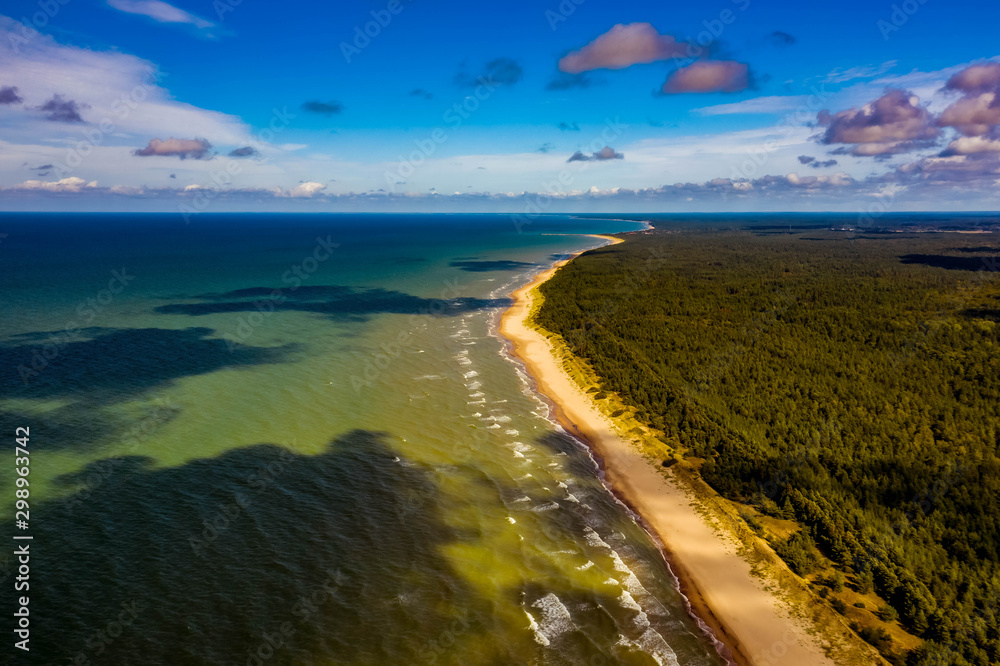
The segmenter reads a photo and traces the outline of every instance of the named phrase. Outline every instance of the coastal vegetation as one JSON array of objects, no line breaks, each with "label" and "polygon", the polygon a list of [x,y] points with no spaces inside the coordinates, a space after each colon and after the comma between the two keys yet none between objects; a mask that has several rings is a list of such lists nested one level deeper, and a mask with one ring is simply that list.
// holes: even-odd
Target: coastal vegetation
[{"label": "coastal vegetation", "polygon": [[743,520],[816,590],[816,603],[830,604],[856,632],[894,664],[987,664],[1000,662],[1000,292],[996,234],[933,233],[928,225],[851,232],[836,224],[768,219],[749,224],[670,221],[617,245],[585,253],[540,287],[544,298],[535,322],[559,336],[600,378],[600,393],[617,394],[637,419],[659,432],[671,464],[681,458],[722,496],[744,504]]}]

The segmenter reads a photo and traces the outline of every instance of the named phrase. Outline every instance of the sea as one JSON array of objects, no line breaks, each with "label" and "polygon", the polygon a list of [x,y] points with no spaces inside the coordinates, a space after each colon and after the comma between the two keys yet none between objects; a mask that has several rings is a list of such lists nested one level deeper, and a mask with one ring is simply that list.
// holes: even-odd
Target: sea
[{"label": "sea", "polygon": [[[3,663],[149,665],[394,664],[724,665],[712,638],[690,611],[657,544],[605,485],[588,448],[561,429],[496,330],[513,290],[567,255],[606,243],[589,235],[643,229],[641,221],[552,215],[521,221],[506,215],[203,214],[185,220],[177,214],[5,214],[0,217],[0,414],[6,449],[2,470]],[[13,646],[26,623],[30,654]],[[27,575],[14,550],[28,546]],[[15,516],[15,493],[20,490],[24,513]]]}]

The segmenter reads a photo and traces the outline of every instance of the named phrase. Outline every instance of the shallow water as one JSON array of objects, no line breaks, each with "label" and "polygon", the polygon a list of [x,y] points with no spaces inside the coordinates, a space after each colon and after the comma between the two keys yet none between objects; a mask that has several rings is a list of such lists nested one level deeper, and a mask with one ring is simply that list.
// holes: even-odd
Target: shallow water
[{"label": "shallow water", "polygon": [[[640,227],[625,221],[543,218],[519,233],[508,216],[205,215],[185,226],[178,216],[4,216],[0,379],[3,428],[31,427],[33,662],[127,664],[722,664],[690,615],[656,546],[603,486],[589,453],[557,427],[494,331],[510,291],[563,254],[603,244],[597,239],[573,234],[622,231]],[[4,493],[11,493],[12,475],[3,470]]]}]

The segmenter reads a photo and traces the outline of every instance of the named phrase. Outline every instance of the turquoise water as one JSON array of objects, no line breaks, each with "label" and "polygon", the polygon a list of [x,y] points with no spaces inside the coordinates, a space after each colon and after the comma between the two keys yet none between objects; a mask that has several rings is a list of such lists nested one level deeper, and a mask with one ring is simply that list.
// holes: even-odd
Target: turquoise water
[{"label": "turquoise water", "polygon": [[[21,425],[31,429],[32,641],[33,663],[181,664],[723,664],[689,613],[659,550],[603,485],[588,451],[550,422],[548,410],[494,331],[511,290],[563,255],[603,243],[579,234],[636,230],[636,222],[545,217],[519,232],[508,216],[204,215],[186,225],[176,216],[7,216],[3,222],[0,420],[6,433]],[[2,474],[5,496],[13,495],[10,469]],[[6,534],[18,532],[6,516]]]}]

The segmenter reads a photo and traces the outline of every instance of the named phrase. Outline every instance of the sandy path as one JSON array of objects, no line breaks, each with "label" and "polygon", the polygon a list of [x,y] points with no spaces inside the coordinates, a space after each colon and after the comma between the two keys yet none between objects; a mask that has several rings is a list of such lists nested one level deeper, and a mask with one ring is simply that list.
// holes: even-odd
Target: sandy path
[{"label": "sandy path", "polygon": [[[672,565],[696,611],[727,646],[739,664],[804,666],[833,664],[799,621],[791,619],[780,600],[751,574],[750,565],[737,553],[734,541],[718,535],[697,510],[687,494],[613,430],[610,422],[559,365],[546,338],[526,325],[525,320],[531,308],[533,290],[567,262],[561,262],[512,294],[514,303],[501,318],[500,333],[513,344],[513,353],[525,364],[541,392],[556,405],[561,423],[589,442],[603,462],[608,480],[614,489],[649,525],[666,548]],[[602,237],[617,243],[620,239]]]}]

